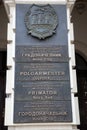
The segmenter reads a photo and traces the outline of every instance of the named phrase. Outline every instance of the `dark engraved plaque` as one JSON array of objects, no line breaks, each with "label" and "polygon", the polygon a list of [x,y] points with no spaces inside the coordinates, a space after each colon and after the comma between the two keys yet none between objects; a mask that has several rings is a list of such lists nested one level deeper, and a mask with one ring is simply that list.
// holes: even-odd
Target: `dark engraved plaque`
[{"label": "dark engraved plaque", "polygon": [[69,66],[68,42],[67,20],[67,16],[66,5],[51,5],[53,6],[47,5],[39,5],[17,4],[16,7],[16,37],[15,42],[16,40],[15,51],[15,77],[14,100],[14,123],[42,123],[67,122],[72,122],[72,118],[71,97],[70,77]]},{"label": "dark engraved plaque", "polygon": [[52,46],[43,46],[39,45],[41,46],[16,46],[16,62],[67,62],[69,61],[68,54],[68,50],[67,46],[63,45],[64,46],[60,46],[54,45],[56,46],[52,45],[54,46],[50,45]]},{"label": "dark engraved plaque", "polygon": [[69,80],[69,67],[68,63],[26,63],[28,64],[24,63],[16,63],[16,68],[15,66],[16,70],[16,77],[15,75],[16,81],[50,81],[65,80]]},{"label": "dark engraved plaque", "polygon": [[70,91],[70,83],[65,81],[59,82],[54,82],[50,81],[50,82],[43,81],[41,82],[16,82],[17,89],[15,89],[15,101],[38,101],[36,100],[40,101],[44,101],[46,100],[51,101],[55,100],[54,101],[58,100],[60,101],[65,100],[63,101],[70,100],[71,100]]},{"label": "dark engraved plaque", "polygon": [[[44,122],[42,123],[46,122],[44,123],[49,122],[70,122],[72,121],[71,114],[71,101],[45,101],[40,102],[36,101],[38,102],[15,102],[14,120],[15,123],[30,123],[28,122],[33,123],[35,123]],[[41,105],[42,103],[42,107]],[[39,106],[40,104],[40,108]]]},{"label": "dark engraved plaque", "polygon": [[53,35],[54,32],[55,34],[56,27],[58,24],[58,18],[56,13],[54,9],[51,5],[47,4],[49,5],[37,5],[33,4],[32,7],[31,5],[25,16],[25,24],[27,28],[28,32],[28,34],[32,34],[31,35],[40,39],[44,39],[48,37]]}]

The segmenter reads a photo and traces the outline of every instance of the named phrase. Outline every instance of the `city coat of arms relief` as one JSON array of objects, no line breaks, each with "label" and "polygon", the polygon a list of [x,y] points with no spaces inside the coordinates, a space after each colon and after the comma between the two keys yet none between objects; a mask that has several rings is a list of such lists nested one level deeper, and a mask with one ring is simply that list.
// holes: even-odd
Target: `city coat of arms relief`
[{"label": "city coat of arms relief", "polygon": [[54,9],[51,5],[47,4],[49,5],[35,5],[35,4],[31,6],[27,12],[25,16],[25,24],[29,35],[30,33],[31,35],[40,39],[44,39],[51,36],[55,33],[56,33],[56,28],[58,25],[58,18],[56,13]]}]

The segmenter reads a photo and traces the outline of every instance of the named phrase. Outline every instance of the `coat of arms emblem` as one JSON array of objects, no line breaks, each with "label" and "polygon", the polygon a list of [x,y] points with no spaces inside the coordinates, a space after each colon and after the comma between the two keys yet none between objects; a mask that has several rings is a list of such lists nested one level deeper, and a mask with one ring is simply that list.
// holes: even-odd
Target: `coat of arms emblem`
[{"label": "coat of arms emblem", "polygon": [[28,34],[32,34],[31,35],[40,39],[44,39],[48,37],[54,35],[52,34],[56,33],[56,28],[58,24],[58,18],[56,13],[54,9],[51,5],[42,5],[44,6],[40,5],[35,5],[35,4],[31,6],[25,16],[25,24],[27,28],[28,32]]}]

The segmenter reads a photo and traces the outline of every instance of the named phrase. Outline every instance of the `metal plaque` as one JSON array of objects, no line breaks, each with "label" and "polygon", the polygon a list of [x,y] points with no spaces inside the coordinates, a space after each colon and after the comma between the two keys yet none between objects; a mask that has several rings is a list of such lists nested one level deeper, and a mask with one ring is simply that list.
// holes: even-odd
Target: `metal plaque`
[{"label": "metal plaque", "polygon": [[68,63],[16,63],[15,72],[15,76],[16,82],[21,81],[29,81],[27,82],[32,81],[55,81],[60,80],[58,81],[65,80],[69,80],[69,67]]},{"label": "metal plaque", "polygon": [[52,45],[54,46],[50,45],[52,46],[43,46],[39,45],[41,46],[16,46],[16,62],[67,62],[69,61],[68,54],[68,50],[67,46],[64,45],[60,46],[54,45],[56,46]]},{"label": "metal plaque", "polygon": [[72,101],[65,101],[67,102],[63,101],[44,101],[38,102],[39,101],[35,102],[15,102],[14,113],[14,122],[17,123],[40,123],[55,122],[71,122],[72,120],[71,102]]},{"label": "metal plaque", "polygon": [[33,101],[53,101],[62,100],[66,101],[67,100],[71,100],[70,89],[70,83],[65,81],[59,82],[54,81],[56,82],[49,81],[51,82],[42,81],[40,82],[16,82],[15,87],[15,101],[30,101],[28,102]]},{"label": "metal plaque", "polygon": [[58,24],[58,18],[56,13],[54,9],[51,5],[47,4],[49,5],[38,5],[32,4],[34,5],[31,5],[25,16],[25,24],[27,28],[28,32],[28,34],[32,34],[31,35],[40,39],[44,39],[48,37],[53,35],[56,31],[55,31]]},{"label": "metal plaque", "polygon": [[14,101],[14,123],[52,123],[56,122],[65,123],[72,122],[71,94],[70,79],[69,65],[68,42],[67,17],[67,14],[66,5],[42,5],[16,4],[16,23],[15,56],[15,74]]}]

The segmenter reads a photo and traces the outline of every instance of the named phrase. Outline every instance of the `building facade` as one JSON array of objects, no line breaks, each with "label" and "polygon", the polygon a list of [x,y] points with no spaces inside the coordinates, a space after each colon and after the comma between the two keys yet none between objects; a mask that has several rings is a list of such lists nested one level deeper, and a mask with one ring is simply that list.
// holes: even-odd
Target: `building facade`
[{"label": "building facade", "polygon": [[[0,114],[0,129],[3,130],[29,130],[27,129],[34,130],[75,130],[79,129],[82,130],[86,130],[87,128],[87,42],[87,23],[87,1],[85,0],[49,0],[51,1],[46,0],[42,1],[37,0],[31,1],[33,0],[0,0],[0,28]],[[14,117],[14,86],[15,80],[14,82],[15,68],[15,42],[16,44],[15,37],[17,28],[16,25],[16,5],[18,4],[23,4],[21,5],[27,4],[25,5],[32,4],[36,4],[41,5],[39,4],[45,5],[43,4],[62,5],[66,5],[67,9],[66,8],[67,16],[67,21],[68,41],[69,54],[70,62],[69,60],[70,72],[71,94],[72,110],[72,122],[65,122],[37,123],[14,123],[13,119]]]}]

